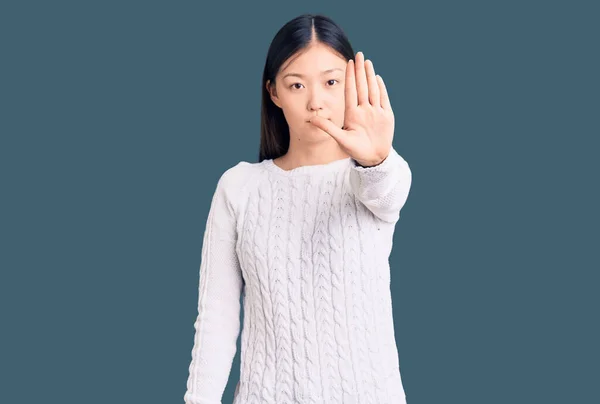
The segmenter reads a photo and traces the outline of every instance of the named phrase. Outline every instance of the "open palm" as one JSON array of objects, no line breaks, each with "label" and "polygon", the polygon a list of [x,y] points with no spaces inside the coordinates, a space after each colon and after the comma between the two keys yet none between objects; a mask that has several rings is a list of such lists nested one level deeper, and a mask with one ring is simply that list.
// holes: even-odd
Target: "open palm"
[{"label": "open palm", "polygon": [[327,119],[316,116],[310,119],[311,123],[325,131],[337,141],[341,148],[362,166],[371,166],[379,164],[388,156],[392,143],[394,132],[394,116],[385,85],[381,76],[375,74],[373,63],[369,60],[365,61],[363,52],[358,52],[356,56],[356,64],[352,59],[347,63],[345,81],[345,106],[344,127],[340,128]]}]

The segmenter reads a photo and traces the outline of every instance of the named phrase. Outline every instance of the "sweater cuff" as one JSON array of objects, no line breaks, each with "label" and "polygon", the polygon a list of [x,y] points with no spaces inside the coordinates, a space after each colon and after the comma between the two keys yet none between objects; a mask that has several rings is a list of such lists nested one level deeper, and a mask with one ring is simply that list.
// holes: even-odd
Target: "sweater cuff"
[{"label": "sweater cuff", "polygon": [[353,158],[351,161],[350,184],[357,198],[378,217],[384,221],[395,222],[399,217],[399,212],[407,197],[411,183],[411,173],[407,163],[397,152],[392,146],[388,155],[385,160],[376,166],[366,167],[362,167]]}]

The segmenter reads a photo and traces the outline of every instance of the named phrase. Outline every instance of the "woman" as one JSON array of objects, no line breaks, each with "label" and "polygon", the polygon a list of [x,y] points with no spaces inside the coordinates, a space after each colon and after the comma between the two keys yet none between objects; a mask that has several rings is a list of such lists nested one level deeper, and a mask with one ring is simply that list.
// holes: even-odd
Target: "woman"
[{"label": "woman", "polygon": [[352,403],[406,403],[400,374],[391,306],[389,257],[394,229],[411,187],[411,172],[407,163],[393,148],[394,117],[384,82],[361,52],[355,54],[344,32],[330,19],[321,15],[301,15],[282,26],[269,47],[262,83],[262,119],[259,163],[241,162],[225,171],[219,179],[212,201],[203,241],[196,329],[185,402],[199,404],[220,404],[231,369],[240,329],[240,297],[243,293],[244,321],[241,337],[241,369],[233,404]]}]

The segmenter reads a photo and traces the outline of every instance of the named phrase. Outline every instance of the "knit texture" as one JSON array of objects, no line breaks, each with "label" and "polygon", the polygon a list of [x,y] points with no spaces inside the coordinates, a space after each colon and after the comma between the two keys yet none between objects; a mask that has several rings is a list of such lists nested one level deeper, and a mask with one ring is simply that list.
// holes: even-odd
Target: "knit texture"
[{"label": "knit texture", "polygon": [[[209,212],[202,247],[197,318],[194,324],[195,334],[184,401],[188,404],[220,404],[230,374],[238,337],[241,329],[240,380],[236,388],[234,404],[286,404],[307,403],[332,404],[405,404],[406,400],[400,373],[392,313],[389,258],[394,230],[411,186],[411,171],[407,163],[392,146],[389,156],[378,166],[361,168],[352,158],[285,171],[269,159],[257,163],[241,162],[225,171],[218,181]],[[243,295],[244,325],[240,324],[240,299]]]}]

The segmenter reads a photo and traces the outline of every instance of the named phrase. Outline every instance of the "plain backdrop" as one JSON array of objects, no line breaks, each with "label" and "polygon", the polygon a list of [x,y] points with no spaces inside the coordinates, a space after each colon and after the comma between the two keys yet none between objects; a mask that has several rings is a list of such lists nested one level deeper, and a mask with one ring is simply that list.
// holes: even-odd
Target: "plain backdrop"
[{"label": "plain backdrop", "polygon": [[[0,372],[0,403],[183,403],[191,354],[197,305],[201,244],[210,203],[219,175],[239,161],[258,161],[261,77],[270,40],[284,23],[302,13],[324,13],[343,27],[356,51],[364,51],[386,83],[396,118],[395,148],[411,164],[413,187],[396,228],[391,264],[394,317],[402,377],[409,404],[598,403],[598,171],[599,100],[598,3],[589,1],[251,2],[118,1],[1,2],[0,9]],[[222,403],[230,403],[240,373],[238,350]]]}]

